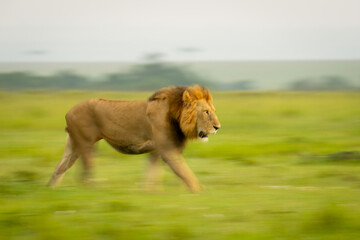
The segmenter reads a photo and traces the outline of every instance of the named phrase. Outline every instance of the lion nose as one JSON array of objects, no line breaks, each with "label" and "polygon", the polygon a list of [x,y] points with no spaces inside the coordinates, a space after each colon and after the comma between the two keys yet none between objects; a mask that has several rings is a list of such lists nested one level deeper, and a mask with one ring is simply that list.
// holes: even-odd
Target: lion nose
[{"label": "lion nose", "polygon": [[213,126],[216,131],[221,127],[219,126]]}]

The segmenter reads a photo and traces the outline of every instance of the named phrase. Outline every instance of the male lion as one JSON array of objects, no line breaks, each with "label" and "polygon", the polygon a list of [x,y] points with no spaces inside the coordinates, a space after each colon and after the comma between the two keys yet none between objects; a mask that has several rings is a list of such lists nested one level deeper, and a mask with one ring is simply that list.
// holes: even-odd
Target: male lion
[{"label": "male lion", "polygon": [[200,185],[197,179],[185,162],[181,155],[187,139],[200,139],[207,142],[209,133],[215,133],[220,127],[220,123],[217,118],[210,93],[206,88],[196,85],[192,87],[170,87],[161,89],[156,92],[146,101],[117,101],[101,99],[91,99],[80,103],[71,109],[66,116],[67,125],[66,129],[68,133],[65,150],[62,159],[56,168],[48,185],[54,186],[58,183],[64,174],[74,163],[79,156],[82,160],[84,168],[83,175],[83,180],[88,179],[92,163],[92,155],[93,145],[102,138],[120,152],[127,154],[135,154],[150,153],[150,166],[147,178],[148,183],[157,182],[160,162],[160,156],[170,167],[186,184],[192,192],[200,191]]}]

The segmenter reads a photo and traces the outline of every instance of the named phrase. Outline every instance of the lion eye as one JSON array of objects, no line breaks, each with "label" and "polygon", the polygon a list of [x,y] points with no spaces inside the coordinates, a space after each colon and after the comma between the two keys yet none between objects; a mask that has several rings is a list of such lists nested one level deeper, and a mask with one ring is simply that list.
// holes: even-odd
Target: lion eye
[{"label": "lion eye", "polygon": [[208,115],[209,115],[209,111],[207,110],[204,112]]}]

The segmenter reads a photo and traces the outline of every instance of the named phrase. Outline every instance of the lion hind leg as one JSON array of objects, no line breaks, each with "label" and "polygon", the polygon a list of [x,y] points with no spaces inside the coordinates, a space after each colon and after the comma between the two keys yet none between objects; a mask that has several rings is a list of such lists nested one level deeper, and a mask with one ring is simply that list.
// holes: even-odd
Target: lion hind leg
[{"label": "lion hind leg", "polygon": [[94,165],[93,160],[93,146],[91,145],[87,146],[84,146],[79,150],[80,154],[80,159],[81,157],[83,167],[83,171],[81,176],[81,180],[84,185],[89,185],[91,181],[93,165]]},{"label": "lion hind leg", "polygon": [[160,192],[162,191],[162,187],[161,185],[163,172],[162,172],[160,155],[156,152],[151,152],[149,156],[149,163],[147,175],[146,177],[145,190],[149,192]]},{"label": "lion hind leg", "polygon": [[62,159],[61,160],[56,167],[48,184],[49,186],[54,187],[59,184],[59,183],[67,170],[72,167],[75,162],[78,158],[79,157],[75,150],[75,147],[72,139],[68,134],[67,136],[65,148]]}]

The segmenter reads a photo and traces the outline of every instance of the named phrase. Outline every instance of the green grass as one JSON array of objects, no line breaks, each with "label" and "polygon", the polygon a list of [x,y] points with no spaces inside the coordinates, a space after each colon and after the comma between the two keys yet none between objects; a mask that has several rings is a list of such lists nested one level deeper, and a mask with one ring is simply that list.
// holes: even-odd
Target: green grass
[{"label": "green grass", "polygon": [[190,194],[178,178],[165,165],[164,193],[150,194],[143,191],[146,155],[132,156],[119,154],[102,141],[97,146],[95,178],[99,180],[93,187],[84,187],[78,181],[81,166],[80,162],[67,172],[60,187],[56,189],[49,189],[45,186],[55,166],[61,157],[65,142],[64,115],[72,106],[82,100],[94,97],[117,99],[145,99],[152,93],[77,92],[52,92],[31,91],[19,93],[0,92],[0,239],[219,239],[358,239],[360,235],[360,159],[330,161],[329,154],[345,151],[360,151],[360,93],[227,92],[213,94],[215,107],[222,126],[217,135],[211,136],[208,143],[190,142],[184,153],[188,163],[207,189],[200,194]]}]

